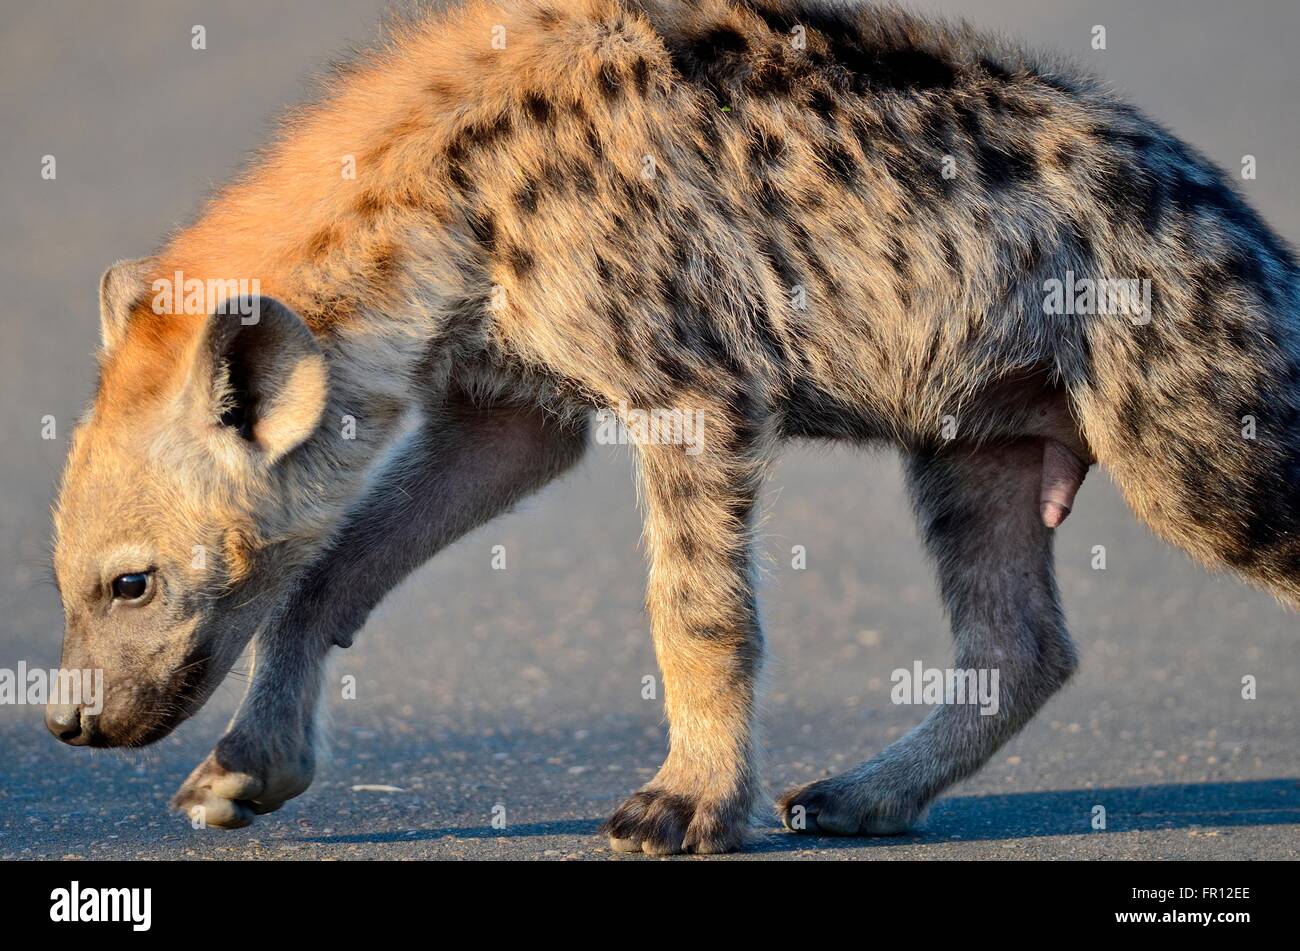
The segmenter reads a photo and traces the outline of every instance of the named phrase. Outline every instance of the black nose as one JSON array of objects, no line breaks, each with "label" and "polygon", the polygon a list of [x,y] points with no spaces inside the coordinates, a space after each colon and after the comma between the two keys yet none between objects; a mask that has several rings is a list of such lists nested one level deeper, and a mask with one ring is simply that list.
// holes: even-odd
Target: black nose
[{"label": "black nose", "polygon": [[88,745],[93,731],[93,718],[89,717],[83,718],[79,704],[52,704],[47,707],[46,718],[47,727],[60,741],[72,745]]}]

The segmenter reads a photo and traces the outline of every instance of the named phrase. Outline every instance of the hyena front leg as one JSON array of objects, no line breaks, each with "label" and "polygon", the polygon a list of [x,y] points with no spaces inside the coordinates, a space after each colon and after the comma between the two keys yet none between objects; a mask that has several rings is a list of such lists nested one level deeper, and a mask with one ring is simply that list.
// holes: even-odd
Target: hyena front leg
[{"label": "hyena front leg", "polygon": [[586,422],[563,424],[539,410],[507,406],[480,408],[459,401],[431,415],[351,514],[333,546],[307,572],[298,588],[260,632],[255,643],[255,667],[250,687],[224,738],[181,787],[173,804],[188,813],[202,805],[205,824],[233,828],[249,824],[257,814],[273,811],[308,787],[314,774],[316,746],[315,724],[327,653],[335,645],[348,646],[370,611],[403,577],[448,544],[562,473],[576,462],[586,446]]},{"label": "hyena front leg", "polygon": [[957,669],[998,670],[998,704],[995,714],[982,713],[978,702],[946,703],[932,712],[919,726],[873,758],[848,772],[791,790],[777,803],[786,826],[796,831],[842,834],[896,834],[908,830],[938,793],[978,770],[1002,744],[1017,732],[1074,671],[1077,659],[1060,611],[1051,556],[1052,531],[1043,525],[1040,506],[1043,448],[1040,440],[1028,440],[1011,445],[974,451],[959,447],[910,459],[908,475],[918,519],[928,548],[937,563],[940,585],[953,626]]},{"label": "hyena front leg", "polygon": [[702,446],[641,444],[638,453],[650,562],[647,603],[669,725],[669,755],[656,776],[615,811],[604,827],[615,850],[665,854],[681,852],[716,853],[738,849],[745,836],[759,785],[756,773],[755,696],[762,655],[762,640],[751,576],[751,539],[753,512],[763,467],[765,430],[731,407],[718,407],[704,412]]}]

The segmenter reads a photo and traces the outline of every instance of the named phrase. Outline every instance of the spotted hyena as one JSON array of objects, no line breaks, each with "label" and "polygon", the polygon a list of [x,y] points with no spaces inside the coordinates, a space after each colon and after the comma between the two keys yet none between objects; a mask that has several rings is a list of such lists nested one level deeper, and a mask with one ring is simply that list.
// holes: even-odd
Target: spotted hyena
[{"label": "spotted hyena", "polygon": [[229,732],[182,786],[175,805],[205,808],[209,825],[242,826],[307,789],[314,773],[314,719],[326,654],[349,642],[386,591],[441,548],[572,467],[583,454],[591,410],[697,422],[690,439],[635,438],[650,564],[648,607],[670,726],[670,753],[656,776],[617,808],[605,827],[617,850],[720,852],[740,847],[760,793],[754,707],[764,653],[753,583],[754,512],[767,465],[789,438],[894,444],[903,452],[916,515],[952,620],[958,668],[997,668],[1001,703],[992,717],[971,704],[942,704],[912,732],[857,768],[783,794],[778,809],[792,829],[878,835],[906,830],[939,792],[977,770],[1069,678],[1077,663],[1053,583],[1052,538],[1090,464],[1104,463],[1136,513],[1166,539],[1295,603],[1300,592],[1300,339],[1295,258],[1206,159],[1089,79],[975,31],[872,5],[773,0],[475,2],[398,24],[383,46],[337,72],[320,101],[297,114],[256,164],[150,258],[116,265],[103,277],[100,387],[74,439],[55,514],[57,572],[67,617],[63,664],[106,669],[103,712],[51,707],[49,727],[69,744],[130,746],[158,740],[201,705],[255,636],[256,675]]}]

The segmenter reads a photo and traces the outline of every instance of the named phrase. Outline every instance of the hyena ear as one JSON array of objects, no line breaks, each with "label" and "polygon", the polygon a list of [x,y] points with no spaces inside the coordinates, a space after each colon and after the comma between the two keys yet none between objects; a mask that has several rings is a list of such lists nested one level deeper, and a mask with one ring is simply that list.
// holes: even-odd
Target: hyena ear
[{"label": "hyena ear", "polygon": [[327,364],[323,353],[312,332],[295,312],[273,298],[262,296],[227,301],[227,306],[209,316],[190,381],[205,425],[228,426],[271,465],[307,439],[317,429],[326,405],[328,389]]},{"label": "hyena ear", "polygon": [[148,293],[147,277],[154,263],[150,257],[140,259],[119,261],[110,266],[101,277],[99,297],[100,311],[101,347],[105,353],[111,352],[124,339],[130,314],[133,308]]}]

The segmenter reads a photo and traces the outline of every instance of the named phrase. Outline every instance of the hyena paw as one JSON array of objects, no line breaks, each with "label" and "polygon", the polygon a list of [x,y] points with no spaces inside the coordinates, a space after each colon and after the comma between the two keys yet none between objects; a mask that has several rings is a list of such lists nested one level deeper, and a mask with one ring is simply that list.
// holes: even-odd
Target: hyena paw
[{"label": "hyena paw", "polygon": [[184,813],[199,827],[207,826],[230,829],[251,825],[256,816],[277,810],[288,800],[299,795],[309,787],[314,774],[314,756],[309,746],[289,753],[281,748],[272,752],[236,734],[228,734],[184,782],[172,800],[172,807]]},{"label": "hyena paw", "polygon": [[885,836],[905,833],[922,819],[925,811],[925,803],[914,797],[872,782],[842,775],[806,784],[789,790],[777,800],[777,809],[783,823],[788,830],[800,833],[852,836]]},{"label": "hyena paw", "polygon": [[738,850],[748,835],[752,796],[746,795],[720,799],[711,799],[678,793],[651,785],[635,793],[620,805],[602,827],[615,851],[663,855],[690,852],[698,854],[717,854]]}]

